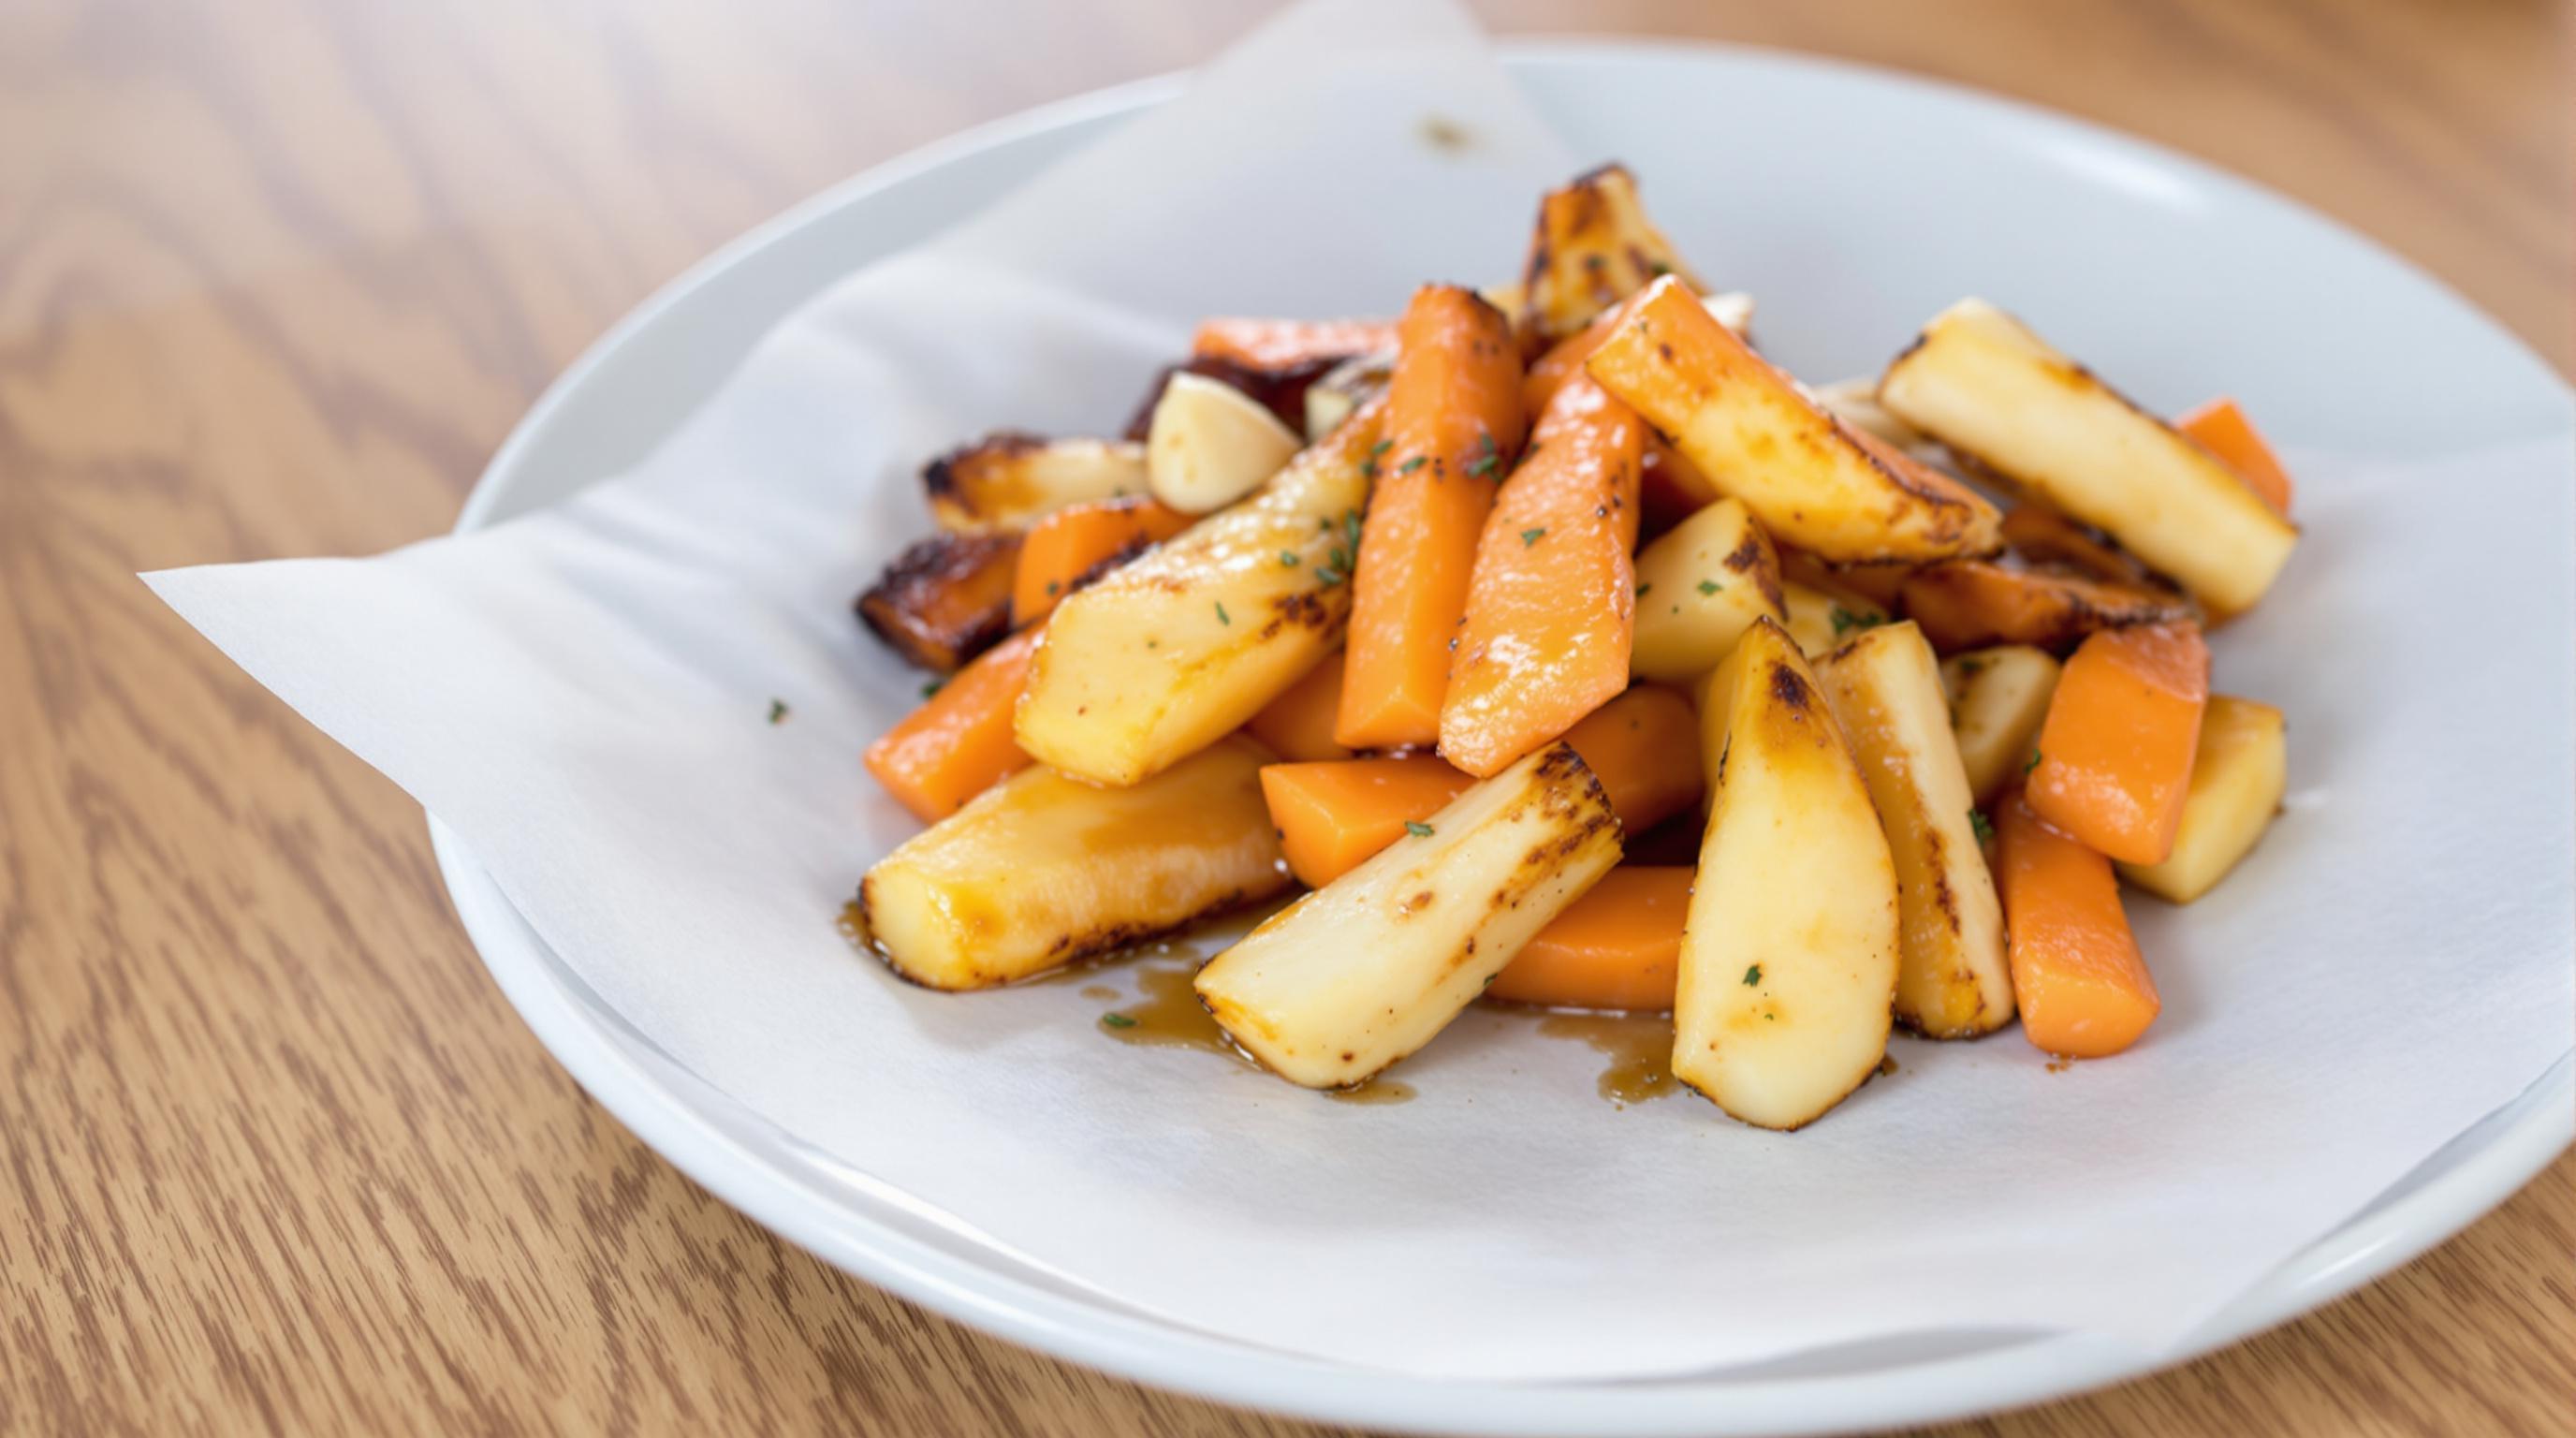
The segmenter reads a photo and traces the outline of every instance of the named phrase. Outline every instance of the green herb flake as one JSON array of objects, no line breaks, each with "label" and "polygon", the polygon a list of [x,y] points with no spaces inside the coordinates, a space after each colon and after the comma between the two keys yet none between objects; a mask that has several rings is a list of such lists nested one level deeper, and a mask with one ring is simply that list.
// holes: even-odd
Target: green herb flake
[{"label": "green herb flake", "polygon": [[1280,563],[1285,567],[1297,567],[1301,562],[1301,557],[1293,551],[1282,550],[1279,556]]},{"label": "green herb flake", "polygon": [[1314,573],[1322,587],[1329,588],[1344,582],[1346,575],[1339,569],[1329,565],[1316,567]]},{"label": "green herb flake", "polygon": [[1050,597],[1059,596],[1061,589],[1061,581],[1051,579],[1045,583],[1045,593]]},{"label": "green herb flake", "polygon": [[1526,548],[1532,547],[1547,534],[1547,530],[1543,527],[1522,530],[1520,536]]},{"label": "green herb flake", "polygon": [[1427,456],[1417,455],[1405,461],[1396,471],[1400,474],[1409,474],[1425,465],[1429,461]]},{"label": "green herb flake", "polygon": [[2022,772],[2026,776],[2035,770],[2041,762],[2042,756],[2039,750],[2034,749],[2026,761]]},{"label": "green herb flake", "polygon": [[1990,661],[1980,657],[1971,656],[1961,658],[1958,662],[1959,671],[1964,676],[1973,676],[1983,671]]},{"label": "green herb flake", "polygon": [[1414,837],[1421,838],[1431,837],[1435,831],[1430,824],[1418,821],[1407,821],[1405,827],[1408,833]]},{"label": "green herb flake", "polygon": [[1642,599],[1652,588],[1651,582],[1644,582],[1637,585],[1635,591],[1635,596]]},{"label": "green herb flake", "polygon": [[769,701],[768,722],[774,726],[783,723],[790,714],[789,706],[782,700],[774,697]]},{"label": "green herb flake", "polygon": [[1214,604],[1215,612],[1221,623],[1230,626],[1231,622],[1230,615],[1220,600]]},{"label": "green herb flake", "polygon": [[1121,1013],[1112,1012],[1103,1015],[1100,1021],[1103,1025],[1112,1029],[1127,1029],[1137,1026],[1138,1021],[1131,1016]]},{"label": "green herb flake", "polygon": [[1499,469],[1500,459],[1498,448],[1491,434],[1481,435],[1476,458],[1466,466],[1466,472],[1477,477],[1490,477]]},{"label": "green herb flake", "polygon": [[1762,980],[1762,969],[1759,962],[1749,966],[1745,972],[1742,981],[1745,986],[1752,987],[1759,986]]},{"label": "green herb flake", "polygon": [[1834,635],[1838,638],[1850,630],[1864,630],[1887,623],[1885,616],[1874,613],[1855,613],[1836,603],[1829,612]]},{"label": "green herb flake", "polygon": [[1363,526],[1360,510],[1345,510],[1343,525],[1345,540],[1350,551],[1355,554],[1360,546]]},{"label": "green herb flake", "polygon": [[1981,842],[1992,840],[1995,832],[1991,822],[1981,809],[1972,808],[1969,812],[1970,823],[1976,838]]},{"label": "green herb flake", "polygon": [[1722,586],[1714,580],[1703,579],[1697,582],[1697,591],[1704,596],[1709,596],[1718,593]]},{"label": "green herb flake", "polygon": [[934,678],[924,683],[921,688],[921,697],[926,700],[938,694],[944,686],[946,680]]}]

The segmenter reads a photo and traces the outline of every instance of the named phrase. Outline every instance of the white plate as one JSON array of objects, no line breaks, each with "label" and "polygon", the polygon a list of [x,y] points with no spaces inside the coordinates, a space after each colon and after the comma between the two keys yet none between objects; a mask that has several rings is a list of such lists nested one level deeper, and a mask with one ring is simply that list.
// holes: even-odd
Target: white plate
[{"label": "white plate", "polygon": [[[2280,438],[2413,455],[2568,431],[2571,394],[2544,364],[2459,298],[2358,237],[2247,183],[2138,142],[2043,113],[1915,80],[1767,53],[1598,42],[1504,45],[1507,66],[1580,155],[1618,155],[1648,174],[1689,172],[1723,111],[1781,116],[1776,158],[1738,195],[1660,186],[1657,209],[1678,231],[1727,235],[1726,280],[1763,296],[1778,350],[1794,371],[1826,376],[1873,369],[1885,337],[1954,296],[1956,266],[1880,243],[1846,260],[1837,245],[1877,224],[1999,226],[2044,213],[2069,262],[1993,285],[2014,306],[2046,311],[2079,353],[2088,334],[2129,328],[2133,386],[2152,404],[2178,409],[2207,361],[2187,324],[2138,357],[2135,315],[2225,306],[2273,343],[2230,353],[2227,382]],[[1616,1384],[1517,1385],[1427,1381],[1285,1356],[1139,1315],[1025,1269],[848,1166],[796,1142],[665,1059],[551,954],[453,834],[432,820],[433,843],[462,920],[506,994],[567,1071],[644,1141],[727,1202],[831,1263],[952,1317],[1060,1357],[1209,1398],[1359,1425],[1475,1433],[1728,1434],[1809,1432],[1928,1421],[2044,1399],[2132,1377],[2150,1367],[2120,1345],[2090,1338],[1975,1335],[1878,1341],[1695,1378]],[[915,153],[821,194],[707,259],[622,321],[548,391],[496,457],[459,517],[460,532],[544,506],[638,461],[718,383],[772,323],[850,270],[935,232],[1180,88],[1162,78],[1031,111]],[[2210,1322],[2173,1359],[2219,1347],[2331,1300],[2447,1238],[2523,1184],[2576,1135],[2576,1070],[2564,1060],[2529,1091],[2432,1157],[2397,1187]],[[2336,347],[2375,346],[2408,354],[2411,364],[2332,369],[2306,361]],[[2452,374],[2468,401],[2431,412],[2406,391],[2426,371]],[[1965,155],[1980,178],[1975,196],[1925,192],[1918,176],[1958,168]],[[1830,287],[1791,281],[1822,267],[1848,279]],[[2170,293],[2140,293],[2140,275],[2172,276]]]}]

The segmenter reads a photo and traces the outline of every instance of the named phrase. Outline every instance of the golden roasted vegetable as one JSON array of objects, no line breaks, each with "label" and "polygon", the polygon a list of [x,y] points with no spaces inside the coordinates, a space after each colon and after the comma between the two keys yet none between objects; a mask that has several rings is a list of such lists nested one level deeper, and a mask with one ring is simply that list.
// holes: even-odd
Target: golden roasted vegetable
[{"label": "golden roasted vegetable", "polygon": [[1674,683],[1692,680],[1714,668],[1756,618],[1786,618],[1777,556],[1741,501],[1724,498],[1697,511],[1645,547],[1637,557],[1636,617],[1630,667],[1638,677]]},{"label": "golden roasted vegetable", "polygon": [[1304,432],[1309,443],[1323,440],[1361,408],[1385,394],[1392,379],[1394,355],[1392,351],[1348,360],[1316,379],[1302,394]]},{"label": "golden roasted vegetable", "polygon": [[1287,870],[1261,794],[1258,770],[1273,757],[1255,741],[1230,737],[1141,784],[1117,790],[1092,787],[1038,767],[1020,771],[881,859],[863,880],[860,897],[868,931],[891,967],[908,979],[938,989],[965,990],[1002,984],[1168,932],[1210,914],[1276,893],[1288,885]]},{"label": "golden roasted vegetable", "polygon": [[1744,1122],[1775,1129],[1796,1129],[1824,1113],[1868,1079],[1884,1056],[1898,971],[1898,895],[1890,849],[1850,749],[1807,665],[1783,628],[1765,619],[1748,631],[1714,675],[1702,723],[1718,730],[1713,804],[1684,932],[1676,998],[1673,1074]]},{"label": "golden roasted vegetable", "polygon": [[1641,297],[1585,363],[1589,374],[1635,408],[1720,490],[1742,499],[1773,537],[1834,564],[1889,559],[1925,561],[1987,553],[1997,548],[2000,515],[1972,489],[1840,420],[1805,395],[1791,378],[1757,355],[1676,282],[1666,278]]},{"label": "golden roasted vegetable", "polygon": [[1157,501],[1186,514],[1204,514],[1236,502],[1273,476],[1300,449],[1300,438],[1271,412],[1238,388],[1199,374],[1184,372],[1172,375],[1155,405],[1146,441],[1148,482]]},{"label": "golden roasted vegetable", "polygon": [[2060,663],[2045,651],[2028,646],[2010,645],[1953,655],[1941,667],[1944,684],[1950,695],[1953,733],[1975,804],[1985,805],[2026,773],[2058,679]]},{"label": "golden roasted vegetable", "polygon": [[1263,488],[1064,600],[1053,612],[1017,711],[1015,727],[1020,746],[1043,763],[1098,784],[1134,784],[1230,732],[1291,686],[1339,641],[1349,611],[1351,548],[1372,485],[1368,468],[1380,429],[1380,410],[1371,407],[1301,454]]},{"label": "golden roasted vegetable", "polygon": [[1889,611],[1854,591],[1786,577],[1780,582],[1785,616],[1781,623],[1803,654],[1811,660],[1831,651],[1855,633],[1890,621]]},{"label": "golden roasted vegetable", "polygon": [[1943,652],[2003,644],[2021,644],[2053,649],[2069,648],[2096,630],[2195,618],[2198,614],[2183,597],[2169,590],[2102,580],[2063,563],[2024,563],[2018,556],[2006,555],[2000,561],[1958,560],[1924,567],[1905,579],[1900,590],[1905,611]]},{"label": "golden roasted vegetable", "polygon": [[2157,417],[2139,408],[2007,314],[1982,300],[1967,299],[1936,316],[1913,345],[1893,360],[1880,382],[1880,401],[1895,414],[2072,517],[2106,531],[2128,550],[2220,612],[2242,612],[2266,593],[2297,542],[2298,532],[2213,454]]},{"label": "golden roasted vegetable", "polygon": [[1238,1044],[1290,1082],[1315,1089],[1361,1083],[1423,1046],[1475,999],[1526,942],[1617,863],[1620,827],[1599,784],[1570,746],[1558,741],[1479,783],[1389,847],[1273,917],[1203,968],[1194,982],[1204,1003]]},{"label": "golden roasted vegetable", "polygon": [[[1930,438],[1883,407],[1877,400],[1875,378],[1856,377],[1817,386],[1812,391],[1813,400],[1853,429],[1861,430],[1918,459],[1931,443]],[[1744,326],[1731,326],[1741,333]]]},{"label": "golden roasted vegetable", "polygon": [[1957,747],[1935,654],[1910,621],[1866,630],[1819,662],[1815,670],[1869,790],[1894,862],[1900,909],[1900,963],[1894,1003],[1895,1018],[1931,1038],[1969,1038],[2002,1028],[2015,1014],[2000,903],[1972,815],[1975,804]]},{"label": "golden roasted vegetable", "polygon": [[1023,432],[1000,431],[948,453],[924,468],[923,480],[933,520],[945,531],[971,533],[1018,529],[1068,504],[1148,493],[1144,447],[1134,442],[1087,439],[1049,440]]},{"label": "golden roasted vegetable", "polygon": [[2177,904],[2189,904],[2213,888],[2259,842],[2278,810],[2286,787],[2286,738],[2284,714],[2271,706],[2222,695],[2212,695],[2203,719],[2179,834],[2166,860],[2153,865],[2118,864],[2119,873],[2128,881]]},{"label": "golden roasted vegetable", "polygon": [[1552,342],[1582,330],[1593,318],[1664,274],[1676,275],[1696,293],[1707,288],[1690,275],[1670,243],[1645,215],[1632,174],[1615,162],[1592,171],[1543,196],[1521,283],[1521,326],[1542,340]]},{"label": "golden roasted vegetable", "polygon": [[953,672],[1008,633],[1020,536],[999,534],[938,534],[914,542],[892,560],[876,583],[856,599],[855,612],[878,637],[913,664],[943,674]]}]

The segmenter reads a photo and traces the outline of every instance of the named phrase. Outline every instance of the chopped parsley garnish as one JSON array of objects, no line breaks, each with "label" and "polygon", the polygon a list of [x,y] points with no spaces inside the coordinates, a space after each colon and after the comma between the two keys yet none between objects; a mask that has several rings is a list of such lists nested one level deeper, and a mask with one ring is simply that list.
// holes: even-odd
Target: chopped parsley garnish
[{"label": "chopped parsley garnish", "polygon": [[789,706],[782,700],[774,697],[769,701],[768,722],[773,726],[783,723],[790,713]]},{"label": "chopped parsley garnish", "polygon": [[1408,474],[1420,468],[1428,462],[1428,456],[1418,455],[1410,458],[1398,467],[1398,474]]},{"label": "chopped parsley garnish", "polygon": [[1135,1027],[1138,1022],[1134,1017],[1121,1013],[1112,1012],[1102,1015],[1101,1024],[1114,1029],[1123,1029]]},{"label": "chopped parsley garnish", "polygon": [[1635,597],[1643,598],[1651,589],[1651,582],[1644,582],[1637,585],[1635,591]]},{"label": "chopped parsley garnish", "polygon": [[1752,987],[1757,986],[1761,983],[1762,975],[1762,970],[1759,962],[1747,967],[1742,981],[1745,986]]},{"label": "chopped parsley garnish", "polygon": [[1407,821],[1405,827],[1408,833],[1414,837],[1421,838],[1431,837],[1435,831],[1430,824],[1418,821]]},{"label": "chopped parsley garnish", "polygon": [[1498,448],[1491,434],[1481,435],[1477,457],[1465,467],[1467,473],[1480,477],[1491,477],[1499,467],[1500,459]]},{"label": "chopped parsley garnish", "polygon": [[1051,597],[1057,596],[1061,590],[1061,581],[1051,579],[1046,582],[1045,593]]},{"label": "chopped parsley garnish", "polygon": [[2026,761],[2022,772],[2026,775],[2030,774],[2040,764],[2042,757],[2040,751],[2034,749]]},{"label": "chopped parsley garnish", "polygon": [[921,688],[921,696],[925,699],[933,697],[941,691],[946,681],[945,679],[934,678],[924,683]]},{"label": "chopped parsley garnish", "polygon": [[1330,588],[1343,582],[1346,576],[1341,569],[1328,564],[1316,567],[1314,571],[1316,578],[1323,587]]},{"label": "chopped parsley garnish", "polygon": [[1829,612],[1834,635],[1838,638],[1848,631],[1856,629],[1864,630],[1886,623],[1885,616],[1874,613],[1855,613],[1836,603]]},{"label": "chopped parsley garnish", "polygon": [[1962,675],[1972,676],[1981,672],[1987,665],[1989,661],[1981,657],[1967,656],[1957,662]]},{"label": "chopped parsley garnish", "polygon": [[1351,552],[1356,553],[1361,542],[1362,530],[1362,521],[1360,510],[1345,510],[1344,521],[1344,534],[1347,545]]},{"label": "chopped parsley garnish", "polygon": [[1705,578],[1697,582],[1697,591],[1704,596],[1714,595],[1719,592],[1721,585],[1715,581]]},{"label": "chopped parsley garnish", "polygon": [[1981,809],[1972,808],[1969,812],[1969,817],[1974,834],[1980,842],[1991,840],[1995,833],[1992,823]]},{"label": "chopped parsley garnish", "polygon": [[1360,466],[1360,470],[1364,477],[1374,479],[1379,475],[1379,458],[1393,445],[1391,440],[1382,439],[1373,446]]},{"label": "chopped parsley garnish", "polygon": [[1520,536],[1526,548],[1533,546],[1548,533],[1544,527],[1524,529],[1520,532]]},{"label": "chopped parsley garnish", "polygon": [[1296,567],[1302,562],[1299,555],[1292,551],[1282,550],[1279,555],[1280,563],[1285,567]]},{"label": "chopped parsley garnish", "polygon": [[1222,602],[1218,601],[1214,605],[1215,612],[1221,623],[1230,626],[1231,622],[1230,616]]}]

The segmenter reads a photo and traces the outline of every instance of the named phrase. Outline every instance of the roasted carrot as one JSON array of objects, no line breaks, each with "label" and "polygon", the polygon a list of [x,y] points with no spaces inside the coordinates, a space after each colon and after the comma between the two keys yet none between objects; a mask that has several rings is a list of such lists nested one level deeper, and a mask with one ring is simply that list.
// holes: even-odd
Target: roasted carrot
[{"label": "roasted carrot", "polygon": [[[1656,433],[1646,429],[1642,439],[1640,517],[1648,528],[1660,531],[1719,498],[1715,486]],[[1581,331],[1558,342],[1532,363],[1523,381],[1523,406],[1528,415],[1542,415],[1565,382],[1581,373],[1584,360],[1616,327],[1632,300],[1605,311]]]},{"label": "roasted carrot", "polygon": [[1333,735],[1342,689],[1343,657],[1337,652],[1326,655],[1306,676],[1248,721],[1244,728],[1286,761],[1303,762],[1349,759],[1353,751],[1335,741]]},{"label": "roasted carrot", "polygon": [[863,622],[888,645],[917,666],[950,674],[1009,633],[1013,579],[1021,539],[1008,533],[940,533],[915,542],[899,553],[853,606]]},{"label": "roasted carrot", "polygon": [[1193,357],[1220,359],[1257,371],[1274,372],[1311,366],[1323,367],[1363,355],[1394,350],[1397,346],[1397,326],[1390,321],[1369,319],[1301,320],[1267,318],[1213,317],[1202,321],[1192,340]]},{"label": "roasted carrot", "polygon": [[1868,601],[1885,614],[1898,611],[1903,581],[1916,571],[1917,566],[1895,563],[1867,563],[1829,565],[1802,551],[1775,545],[1781,577],[1827,593],[1846,592]]},{"label": "roasted carrot", "polygon": [[2064,666],[2039,739],[2040,757],[2027,782],[2029,804],[2049,823],[2110,858],[2137,864],[2159,864],[2169,855],[2178,831],[2208,694],[2209,655],[2198,625],[2181,622],[2102,631],[2086,639]]},{"label": "roasted carrot", "polygon": [[1568,730],[1564,737],[1599,780],[1626,836],[1633,838],[1699,802],[1704,786],[1698,740],[1699,722],[1690,701],[1678,692],[1641,683],[1605,704]]},{"label": "roasted carrot", "polygon": [[1119,563],[1187,527],[1194,519],[1146,497],[1130,497],[1066,506],[1041,519],[1024,537],[1019,552],[1012,600],[1013,624],[1024,628],[1051,611],[1059,599]]},{"label": "roasted carrot", "polygon": [[1473,783],[1472,779],[1436,757],[1418,756],[1267,765],[1260,770],[1263,793],[1292,872],[1309,887],[1321,888],[1406,834],[1406,825],[1430,818]]},{"label": "roasted carrot", "polygon": [[1903,608],[1942,653],[2013,643],[2058,650],[2098,631],[2131,625],[2189,619],[2192,612],[2182,597],[2169,591],[2106,582],[2063,568],[2018,568],[1983,560],[1953,560],[1922,568],[1903,580],[1900,591]]},{"label": "roasted carrot", "polygon": [[1402,321],[1399,357],[1391,380],[1384,449],[1358,555],[1337,741],[1358,749],[1430,744],[1437,741],[1450,657],[1449,645],[1465,608],[1475,549],[1498,483],[1517,456],[1524,429],[1519,354],[1506,317],[1468,289],[1434,285],[1418,290]]},{"label": "roasted carrot", "polygon": [[2286,517],[2292,505],[2294,484],[2272,449],[2231,397],[2214,399],[2176,421],[2176,428],[2214,453],[2276,512]]},{"label": "roasted carrot", "polygon": [[1528,415],[1542,415],[1558,390],[1570,379],[1582,373],[1583,364],[1593,350],[1613,332],[1625,308],[1625,304],[1609,307],[1578,332],[1559,341],[1530,363],[1522,383],[1523,408]]},{"label": "roasted carrot", "polygon": [[1040,630],[1032,627],[986,651],[951,678],[922,705],[869,746],[863,759],[871,774],[914,815],[927,823],[944,819],[987,788],[1032,762],[1014,741],[1013,716]]},{"label": "roasted carrot", "polygon": [[2008,963],[2025,1035],[2036,1046],[2052,1054],[2085,1058],[2109,1056],[2130,1047],[2159,1014],[2160,998],[2130,932],[2109,860],[2044,823],[2019,793],[2002,803],[1997,819],[2000,895],[2008,931]]},{"label": "roasted carrot", "polygon": [[1489,776],[1561,734],[1627,686],[1633,629],[1641,424],[1627,406],[1611,398],[1587,377],[1576,376],[1559,389],[1537,426],[1531,455],[1501,487],[1478,544],[1465,612],[1455,643],[1440,720],[1439,752],[1472,775]]},{"label": "roasted carrot", "polygon": [[1488,997],[1504,1001],[1567,1008],[1643,1011],[1669,1010],[1673,1005],[1682,928],[1694,874],[1692,868],[1624,865],[1613,869],[1526,944],[1486,991]]}]

